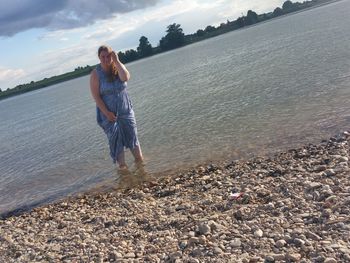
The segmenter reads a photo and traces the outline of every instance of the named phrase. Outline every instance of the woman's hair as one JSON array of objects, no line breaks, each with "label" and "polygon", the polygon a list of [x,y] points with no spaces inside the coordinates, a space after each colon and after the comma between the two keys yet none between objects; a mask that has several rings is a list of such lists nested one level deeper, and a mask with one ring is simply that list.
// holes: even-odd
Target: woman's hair
[{"label": "woman's hair", "polygon": [[[114,62],[112,62],[110,69],[109,67],[109,72],[107,73],[108,81],[113,82],[118,76],[118,72],[116,66]],[[98,57],[100,56],[101,52],[105,51],[109,53],[109,54],[113,51],[111,47],[104,45],[103,45],[98,48]]]}]

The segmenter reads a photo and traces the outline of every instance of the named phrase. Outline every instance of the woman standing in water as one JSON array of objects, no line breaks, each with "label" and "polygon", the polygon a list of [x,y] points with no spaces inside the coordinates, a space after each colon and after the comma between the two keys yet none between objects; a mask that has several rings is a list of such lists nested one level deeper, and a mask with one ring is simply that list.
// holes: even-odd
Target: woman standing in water
[{"label": "woman standing in water", "polygon": [[120,61],[117,54],[113,51],[111,47],[105,46],[100,46],[98,50],[98,56],[101,63],[91,72],[90,81],[90,87],[92,95],[96,103],[97,115],[97,122],[106,134],[109,142],[110,154],[114,163],[118,163],[120,169],[126,169],[127,167],[125,160],[124,148],[129,148],[134,156],[136,164],[143,163],[143,158],[139,141],[138,140],[136,123],[132,104],[126,89],[127,87],[127,82],[130,78],[130,74],[124,65]]}]

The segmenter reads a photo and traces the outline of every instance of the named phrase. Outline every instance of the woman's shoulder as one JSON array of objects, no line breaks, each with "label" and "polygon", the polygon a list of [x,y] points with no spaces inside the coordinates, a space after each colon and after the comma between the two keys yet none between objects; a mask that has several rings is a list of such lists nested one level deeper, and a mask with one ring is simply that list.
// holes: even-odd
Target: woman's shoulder
[{"label": "woman's shoulder", "polygon": [[99,77],[101,74],[101,67],[99,63],[91,72],[91,74],[90,72],[91,76],[94,76]]},{"label": "woman's shoulder", "polygon": [[95,68],[90,72],[90,76],[93,77],[98,77],[97,69]]}]

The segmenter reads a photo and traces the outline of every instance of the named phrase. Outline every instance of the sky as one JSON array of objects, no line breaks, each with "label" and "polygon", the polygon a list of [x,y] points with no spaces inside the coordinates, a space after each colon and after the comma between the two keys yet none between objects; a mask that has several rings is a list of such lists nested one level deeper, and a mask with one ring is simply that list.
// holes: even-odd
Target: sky
[{"label": "sky", "polygon": [[57,0],[53,1],[41,0],[0,0],[0,89],[3,90],[34,81],[72,71],[79,66],[94,65],[98,63],[97,50],[100,45],[105,44],[110,45],[115,51],[123,51],[137,48],[141,36],[146,36],[153,46],[157,46],[161,37],[165,36],[166,27],[173,23],[180,24],[185,34],[190,34],[209,25],[216,26],[223,22],[234,20],[252,10],[259,14],[272,11],[277,7],[281,7],[285,0],[125,0]]}]

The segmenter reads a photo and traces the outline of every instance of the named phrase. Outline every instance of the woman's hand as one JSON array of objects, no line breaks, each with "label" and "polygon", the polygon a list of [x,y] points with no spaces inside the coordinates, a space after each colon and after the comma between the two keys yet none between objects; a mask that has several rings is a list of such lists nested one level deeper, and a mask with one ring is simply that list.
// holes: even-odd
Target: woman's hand
[{"label": "woman's hand", "polygon": [[107,119],[111,122],[115,122],[117,120],[117,116],[112,112],[109,111],[105,114]]},{"label": "woman's hand", "polygon": [[119,59],[118,55],[114,52],[116,51],[112,51],[111,54],[111,55],[113,62],[115,65],[118,72],[119,79],[123,82],[128,81],[130,78],[130,74],[129,72],[123,64]]},{"label": "woman's hand", "polygon": [[114,51],[112,51],[111,54],[112,59],[114,63],[120,63],[119,58],[116,52]]}]

